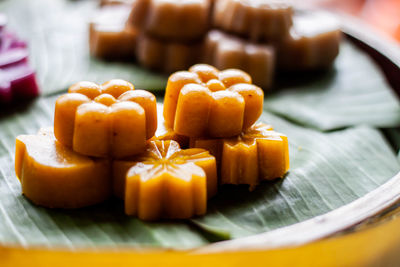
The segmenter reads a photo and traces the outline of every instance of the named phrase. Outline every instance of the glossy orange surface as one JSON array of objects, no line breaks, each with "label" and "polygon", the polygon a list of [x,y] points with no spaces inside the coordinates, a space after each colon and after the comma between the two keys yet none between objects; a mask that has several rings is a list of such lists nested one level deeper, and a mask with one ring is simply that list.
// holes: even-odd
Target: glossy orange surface
[{"label": "glossy orange surface", "polygon": [[231,69],[220,71],[210,65],[202,64],[192,66],[188,71],[176,72],[170,76],[167,85],[164,101],[164,109],[163,113],[166,125],[171,128],[178,134],[191,137],[200,137],[204,136],[219,137],[231,137],[239,134],[245,129],[249,127],[258,119],[262,112],[264,95],[262,90],[258,87],[251,84],[251,77],[245,72],[235,69]]},{"label": "glossy orange surface", "polygon": [[150,141],[147,147],[147,152],[141,155],[130,159],[114,161],[113,165],[114,181],[114,193],[120,197],[124,197],[126,214],[137,216],[141,219],[146,220],[156,220],[162,218],[189,218],[193,216],[205,214],[207,205],[207,198],[215,194],[217,190],[217,175],[215,158],[203,149],[193,149],[181,150],[178,143],[174,141]]},{"label": "glossy orange surface", "polygon": [[64,145],[71,148],[75,151],[84,155],[100,157],[107,157],[109,156],[119,158],[133,155],[141,153],[145,150],[146,141],[154,136],[157,126],[157,119],[156,98],[152,93],[142,90],[134,90],[134,86],[130,83],[122,80],[112,80],[101,85],[90,82],[81,82],[74,85],[69,88],[69,93],[61,96],[57,99],[55,107],[54,129],[57,140]]}]

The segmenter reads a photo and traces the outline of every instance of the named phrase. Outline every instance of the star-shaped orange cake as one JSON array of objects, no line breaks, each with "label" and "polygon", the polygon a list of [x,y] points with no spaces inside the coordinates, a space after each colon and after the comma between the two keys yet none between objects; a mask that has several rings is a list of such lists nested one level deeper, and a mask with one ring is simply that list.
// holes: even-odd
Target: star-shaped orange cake
[{"label": "star-shaped orange cake", "polygon": [[283,177],[289,168],[289,160],[288,141],[285,135],[275,132],[271,126],[258,122],[238,136],[232,138],[220,139],[191,139],[191,147],[203,148],[209,150],[211,154],[217,158],[219,168],[220,184],[249,184],[251,190],[262,180],[271,180],[276,178]]},{"label": "star-shaped orange cake", "polygon": [[155,220],[161,218],[189,218],[193,216],[205,214],[206,208],[207,198],[215,194],[217,189],[217,181],[216,160],[207,150],[195,148],[191,149],[181,150],[178,143],[174,141],[150,141],[145,153],[128,160],[121,160],[115,161],[113,165],[114,179],[114,191],[118,196],[124,191],[125,209],[126,214],[137,216],[141,219],[146,220]]}]

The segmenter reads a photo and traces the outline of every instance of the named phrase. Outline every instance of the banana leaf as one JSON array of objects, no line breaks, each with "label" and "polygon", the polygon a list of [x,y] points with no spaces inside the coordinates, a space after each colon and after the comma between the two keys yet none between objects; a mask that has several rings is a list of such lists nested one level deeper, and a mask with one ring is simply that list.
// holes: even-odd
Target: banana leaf
[{"label": "banana leaf", "polygon": [[356,127],[330,133],[324,133],[294,125],[287,121],[265,112],[262,117],[262,121],[274,125],[276,129],[287,134],[289,139],[291,170],[284,179],[264,183],[251,193],[245,188],[239,189],[235,187],[224,190],[210,203],[208,214],[204,217],[193,220],[199,227],[218,235],[233,238],[246,236],[271,230],[305,220],[328,212],[362,196],[387,181],[387,177],[393,177],[399,170],[399,164],[392,149],[379,131],[365,126]]},{"label": "banana leaf", "polygon": [[[65,91],[70,84],[80,80],[89,80],[100,82],[113,78],[121,78],[133,81],[137,88],[162,89],[165,83],[165,77],[148,71],[129,63],[106,63],[90,58],[87,48],[87,17],[91,15],[96,6],[94,1],[38,0],[10,0],[0,2],[0,11],[9,15],[10,28],[29,41],[32,63],[36,69],[44,94],[32,103],[22,103],[0,112],[0,244],[11,245],[78,248],[101,246],[191,248],[221,240],[251,235],[296,223],[333,210],[354,200],[379,187],[399,171],[400,165],[392,148],[376,126],[398,125],[398,102],[384,83],[383,77],[364,54],[345,41],[335,69],[335,78],[326,79],[322,73],[311,81],[310,90],[298,87],[296,91],[288,89],[267,98],[261,121],[275,125],[276,130],[289,135],[291,170],[283,180],[262,183],[255,191],[249,192],[247,187],[222,187],[217,197],[210,200],[208,212],[205,216],[189,220],[148,223],[124,215],[122,203],[114,199],[97,206],[71,211],[46,209],[34,205],[21,194],[20,184],[14,173],[14,161],[15,137],[20,134],[35,134],[40,127],[53,125],[54,101],[60,92]],[[302,105],[292,117],[276,110],[281,98],[282,108],[295,112],[295,105]],[[353,104],[354,109],[348,108],[344,113],[340,103]],[[311,128],[326,129],[347,128],[328,133]],[[299,94],[295,101],[287,102],[293,94]],[[321,107],[330,107],[329,112],[321,112]],[[352,70],[357,70],[357,79],[351,76]],[[311,100],[318,103],[314,111]],[[353,56],[364,60],[352,60]],[[368,116],[361,112],[369,111]]]},{"label": "banana leaf", "polygon": [[306,74],[302,74],[297,77],[282,75],[278,81],[277,90],[268,97],[264,107],[272,112],[304,126],[326,131],[352,126],[364,124],[376,127],[392,127],[400,124],[400,104],[397,97],[390,88],[381,71],[370,57],[348,42],[343,42],[340,49],[340,53],[332,68],[325,72],[318,72]]},{"label": "banana leaf", "polygon": [[400,165],[392,149],[378,130],[364,126],[329,133],[325,133],[295,125],[269,113],[265,112],[260,120],[275,125],[276,129],[287,134],[290,141],[291,172],[282,180],[262,183],[255,191],[251,192],[245,187],[222,187],[217,197],[209,202],[209,211],[205,216],[189,221],[166,221],[155,223],[147,223],[124,215],[121,201],[110,201],[102,205],[73,211],[54,210],[37,207],[22,196],[19,182],[14,173],[13,162],[15,135],[27,133],[34,133],[41,127],[52,125],[54,103],[56,96],[40,98],[25,109],[17,110],[3,117],[0,122],[0,243],[12,244],[79,247],[86,246],[108,246],[113,245],[188,248],[219,240],[246,236],[288,225],[325,213],[348,203],[362,196],[386,182],[400,169]]}]

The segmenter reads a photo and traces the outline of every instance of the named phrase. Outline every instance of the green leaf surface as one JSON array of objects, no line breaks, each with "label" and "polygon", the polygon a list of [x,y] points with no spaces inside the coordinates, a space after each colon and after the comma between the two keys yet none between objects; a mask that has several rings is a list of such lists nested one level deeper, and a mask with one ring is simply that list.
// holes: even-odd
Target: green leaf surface
[{"label": "green leaf surface", "polygon": [[30,53],[30,60],[37,73],[43,95],[52,94],[66,90],[70,85],[78,81],[87,80],[101,83],[114,78],[121,78],[132,82],[136,87],[153,91],[162,91],[166,83],[166,77],[141,68],[137,65],[130,63],[105,62],[90,57],[88,43],[88,23],[97,7],[97,1],[28,0],[9,0],[0,2],[0,11],[5,13],[8,17],[9,21],[8,29],[16,32],[18,36],[28,41]]},{"label": "green leaf surface", "polygon": [[398,172],[400,168],[392,149],[387,143],[380,132],[374,129],[363,126],[330,133],[325,133],[297,126],[268,113],[264,113],[261,121],[274,125],[276,129],[288,136],[290,147],[290,171],[284,179],[265,183],[250,192],[246,188],[230,187],[219,193],[209,206],[209,211],[207,215],[201,218],[193,220],[197,225],[222,237],[229,233],[232,238],[242,237],[271,230],[305,220],[325,213],[350,202],[362,196],[381,185]]},{"label": "green leaf surface", "polygon": [[13,165],[15,138],[18,134],[35,133],[41,127],[52,125],[55,96],[38,99],[26,108],[3,116],[0,120],[0,243],[30,245],[81,247],[86,246],[149,246],[183,248],[188,248],[206,244],[211,241],[250,235],[288,225],[322,214],[348,203],[376,188],[392,177],[400,168],[399,164],[392,150],[377,130],[366,127],[353,128],[332,133],[324,133],[300,127],[267,113],[263,114],[262,121],[275,125],[276,129],[288,135],[290,143],[291,171],[284,180],[264,183],[251,193],[246,187],[223,187],[218,196],[210,202],[208,215],[191,221],[174,221],[154,223],[148,223],[123,215],[122,203],[113,201],[94,207],[72,211],[54,210],[37,207],[21,195],[20,184],[15,175]]},{"label": "green leaf surface", "polygon": [[[185,221],[161,221],[157,223],[148,223],[124,215],[121,202],[114,200],[93,207],[70,211],[46,209],[34,205],[21,194],[20,184],[14,173],[14,159],[15,137],[20,134],[35,134],[39,128],[53,124],[54,102],[58,94],[76,81],[87,80],[102,82],[112,78],[121,78],[133,81],[137,88],[160,89],[165,85],[165,77],[147,71],[133,64],[105,63],[90,58],[87,48],[87,19],[93,12],[96,1],[36,0],[10,0],[0,2],[0,11],[9,15],[11,28],[30,42],[31,60],[36,69],[44,94],[34,102],[19,105],[7,111],[1,109],[0,118],[0,244],[53,247],[57,246],[74,248],[107,246],[192,248],[220,240],[256,234],[296,223],[332,210],[349,203],[383,184],[399,171],[400,164],[380,131],[368,126],[359,126],[328,133],[302,127],[265,111],[260,120],[274,125],[277,130],[289,136],[291,168],[285,179],[262,183],[253,193],[245,187],[223,186],[219,195],[210,201],[208,213],[203,217]],[[307,84],[286,89],[266,100],[265,107],[303,125],[325,130],[364,124],[375,126],[399,125],[399,105],[385,83],[381,74],[364,55],[349,44],[345,42],[333,73],[317,76]]]},{"label": "green leaf surface", "polygon": [[34,205],[22,195],[20,185],[14,171],[14,159],[15,137],[22,133],[36,133],[39,128],[53,123],[53,109],[56,96],[41,98],[34,102],[26,109],[4,117],[0,119],[0,243],[27,245],[62,246],[75,247],[111,246],[116,244],[122,246],[133,246],[190,248],[209,243],[208,239],[187,223],[181,222],[145,223],[137,219],[126,216],[123,210],[123,203],[118,201],[111,201],[105,204],[83,209],[66,211],[67,210],[55,210],[42,208]]},{"label": "green leaf surface", "polygon": [[299,124],[321,130],[329,130],[364,124],[379,127],[392,127],[400,124],[400,103],[387,83],[381,71],[366,54],[348,42],[342,42],[340,54],[335,62],[334,67],[325,73],[316,73],[309,75],[302,75],[293,80],[291,76],[283,75],[281,84],[278,88],[278,92],[268,96],[265,106],[268,110],[285,117]]}]

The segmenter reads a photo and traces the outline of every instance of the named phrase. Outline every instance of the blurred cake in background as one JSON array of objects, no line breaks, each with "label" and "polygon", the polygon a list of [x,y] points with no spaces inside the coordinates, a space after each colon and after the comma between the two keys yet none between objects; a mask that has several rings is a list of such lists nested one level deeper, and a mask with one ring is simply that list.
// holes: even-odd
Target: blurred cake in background
[{"label": "blurred cake in background", "polygon": [[325,12],[297,10],[286,1],[278,0],[184,0],[180,1],[158,0],[141,0],[123,1],[109,0],[102,2],[100,10],[90,23],[90,46],[92,55],[107,60],[135,60],[144,67],[169,74],[178,70],[185,69],[196,63],[207,63],[222,69],[233,68],[240,68],[252,75],[255,84],[267,90],[273,86],[274,76],[277,71],[298,72],[330,68],[338,54],[341,34],[339,24],[333,16]]}]

